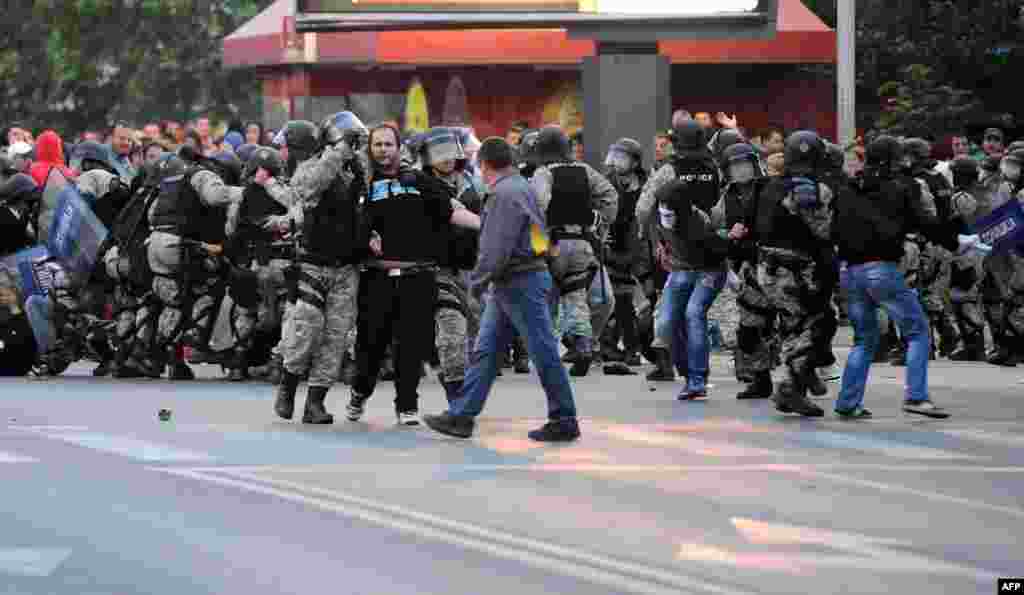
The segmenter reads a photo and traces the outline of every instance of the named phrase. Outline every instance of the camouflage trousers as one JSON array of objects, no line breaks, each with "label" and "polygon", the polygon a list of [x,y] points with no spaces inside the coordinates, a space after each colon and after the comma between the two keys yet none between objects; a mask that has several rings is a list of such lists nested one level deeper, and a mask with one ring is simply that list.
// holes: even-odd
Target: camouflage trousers
[{"label": "camouflage trousers", "polygon": [[953,316],[959,328],[960,334],[966,338],[979,336],[984,334],[985,320],[980,301],[981,289],[979,280],[982,274],[982,258],[972,255],[961,255],[953,258],[951,262],[951,281],[950,296]]},{"label": "camouflage trousers", "polygon": [[440,270],[436,277],[438,297],[435,309],[435,345],[440,365],[443,382],[462,382],[465,377],[468,355],[467,346],[474,342],[479,330],[479,315],[465,286],[461,276],[445,270]]},{"label": "camouflage trousers", "polygon": [[348,347],[346,341],[356,321],[359,272],[355,266],[336,267],[324,267],[303,263],[301,267],[297,301],[286,309],[282,329],[282,337],[278,347],[285,370],[300,377],[308,372],[308,386],[330,387],[337,381],[342,356]]},{"label": "camouflage trousers", "polygon": [[1016,339],[1018,349],[1024,346],[1024,291],[1013,291],[1011,299],[1006,303],[1004,311],[1004,325],[1007,333]]},{"label": "camouflage trousers", "polygon": [[272,259],[264,265],[255,264],[254,269],[257,273],[259,284],[260,301],[257,311],[257,319],[259,327],[266,330],[274,329],[281,326],[288,304],[287,300],[288,288],[285,276],[287,270],[291,265],[291,261],[280,259]]},{"label": "camouflage trousers", "polygon": [[[195,255],[193,260],[186,262],[186,252],[189,248],[181,246],[182,237],[161,232],[154,232],[151,236],[147,250],[147,256],[153,275],[152,294],[162,307],[155,329],[155,348],[161,352],[183,338],[195,347],[204,347],[209,340],[226,287],[219,275],[220,263],[216,259]],[[151,324],[146,324],[153,316],[151,302],[139,310],[136,320],[136,339],[147,345],[151,343]]]},{"label": "camouflage trousers", "polygon": [[123,357],[132,352],[132,344],[135,338],[137,314],[139,309],[144,303],[143,299],[134,295],[126,283],[122,282],[115,286],[113,303],[114,307],[113,316],[115,323],[114,343],[117,354]]},{"label": "camouflage trousers", "polygon": [[723,349],[733,349],[737,344],[738,336],[738,329],[740,322],[740,312],[737,292],[726,284],[713,302],[708,314],[709,323],[716,324],[721,333]]},{"label": "camouflage trousers", "polygon": [[739,319],[737,334],[737,348],[735,352],[735,376],[742,381],[752,382],[756,375],[768,372],[773,368],[776,324],[778,314],[772,301],[759,284],[755,266],[745,262],[738,273],[740,284],[736,292],[736,301]]},{"label": "camouflage trousers", "polygon": [[812,371],[817,358],[816,347],[822,342],[822,336],[828,332],[821,273],[815,260],[809,256],[783,249],[763,248],[758,266],[757,281],[771,305],[778,312],[781,341],[781,359],[786,368],[787,380],[794,387],[806,387],[804,377]]},{"label": "camouflage trousers", "polygon": [[575,344],[576,350],[582,353],[591,353],[596,339],[600,338],[614,310],[616,300],[612,284],[606,269],[597,262],[589,243],[581,240],[562,240],[560,253],[551,264],[551,272],[557,289],[553,294],[552,316],[556,338],[569,337]]}]

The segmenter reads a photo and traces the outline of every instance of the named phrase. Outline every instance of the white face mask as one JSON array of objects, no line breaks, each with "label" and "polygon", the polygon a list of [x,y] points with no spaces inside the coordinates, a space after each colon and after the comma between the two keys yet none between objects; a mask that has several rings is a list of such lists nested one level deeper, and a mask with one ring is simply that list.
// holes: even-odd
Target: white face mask
[{"label": "white face mask", "polygon": [[743,162],[734,163],[729,165],[729,176],[732,181],[739,184],[745,184],[753,180],[755,176],[755,171],[754,164],[749,161],[741,161]]},{"label": "white face mask", "polygon": [[676,221],[676,214],[674,210],[660,205],[658,208],[661,227],[665,229],[674,229]]},{"label": "white face mask", "polygon": [[1003,160],[1000,165],[1000,169],[1003,176],[1006,179],[1015,182],[1020,179],[1021,170],[1021,166],[1014,162]]}]

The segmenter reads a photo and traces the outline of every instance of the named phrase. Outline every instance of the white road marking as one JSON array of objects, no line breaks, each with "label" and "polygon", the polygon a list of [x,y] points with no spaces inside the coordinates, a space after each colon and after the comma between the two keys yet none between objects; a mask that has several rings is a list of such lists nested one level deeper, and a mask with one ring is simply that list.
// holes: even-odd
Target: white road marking
[{"label": "white road marking", "polygon": [[952,430],[942,430],[942,433],[963,439],[1000,444],[1013,447],[1024,447],[1024,434],[1016,434],[995,432],[973,429],[954,429]]},{"label": "white road marking", "polygon": [[930,472],[1016,474],[1024,474],[1024,466],[920,465],[851,464],[835,463],[817,464],[813,462],[800,463],[728,465],[664,465],[585,463],[485,464],[454,464],[431,462],[418,463],[382,461],[378,463],[360,464],[330,463],[306,465],[293,465],[287,464],[189,467],[196,472],[262,473],[269,472],[287,474],[346,472],[379,472],[382,468],[412,470],[442,468],[456,472],[465,471],[506,471],[583,472],[660,473],[702,473],[792,472],[797,473],[831,470],[899,472],[926,473]]},{"label": "white road marking", "polygon": [[[913,573],[925,576],[940,574],[970,577],[980,582],[993,583],[998,575],[980,569],[929,558],[905,551],[914,545],[909,541],[874,537],[823,529],[764,522],[742,518],[729,519],[739,533],[751,544],[789,546],[769,553],[759,549],[748,551],[732,550],[707,544],[681,544],[676,556],[682,560],[722,563],[740,567],[751,566],[750,560],[757,560],[757,567],[797,573],[828,568],[850,568],[872,572]],[[802,554],[797,548],[803,545],[815,545],[845,551],[846,555],[824,554]]]},{"label": "white road marking", "polygon": [[176,461],[197,462],[213,462],[217,459],[207,454],[146,441],[130,437],[91,432],[67,431],[31,430],[48,438],[55,439],[91,449],[120,455],[148,462],[172,462]]},{"label": "white road marking", "polygon": [[863,451],[876,453],[896,458],[915,459],[947,460],[952,459],[976,459],[976,456],[963,453],[913,445],[852,433],[843,433],[823,431],[811,431],[798,434],[797,437],[806,437],[828,447]]},{"label": "white road marking", "polygon": [[739,591],[643,564],[616,559],[525,537],[519,537],[470,524],[374,501],[343,493],[281,480],[273,480],[225,469],[220,473],[233,473],[238,479],[209,474],[187,469],[153,468],[158,471],[202,481],[212,482],[312,506],[396,530],[440,541],[612,588],[624,593],[647,595],[677,595],[681,592],[711,593],[719,595],[748,595],[746,591]]},{"label": "white road marking", "polygon": [[836,474],[812,470],[807,470],[806,475],[830,480],[837,483],[841,483],[874,489],[885,492],[901,493],[939,502],[950,503],[973,509],[1000,513],[1019,518],[1024,518],[1024,510],[953,496],[936,492],[928,491]]},{"label": "white road marking", "polygon": [[6,549],[0,548],[0,574],[17,575],[35,577],[46,577],[52,574],[71,554],[72,550],[64,548],[43,548],[39,549],[25,548],[16,548]]},{"label": "white road marking", "polygon": [[0,464],[11,463],[33,463],[38,462],[38,459],[19,455],[14,453],[0,451]]}]

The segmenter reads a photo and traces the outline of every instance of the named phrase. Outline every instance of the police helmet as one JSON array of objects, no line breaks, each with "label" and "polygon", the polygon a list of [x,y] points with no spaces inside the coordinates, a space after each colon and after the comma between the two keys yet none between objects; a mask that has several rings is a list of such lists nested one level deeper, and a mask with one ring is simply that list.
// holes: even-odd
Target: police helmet
[{"label": "police helmet", "polygon": [[815,131],[801,130],[793,133],[786,139],[784,147],[784,158],[786,175],[805,176],[815,175],[821,168],[827,150],[821,137]]},{"label": "police helmet", "polygon": [[539,129],[530,129],[523,132],[520,139],[519,150],[519,156],[521,163],[529,165],[537,165],[536,156],[536,145],[539,134]]},{"label": "police helmet", "polygon": [[23,173],[18,173],[5,180],[0,186],[0,203],[10,202],[29,201],[38,197],[37,191],[39,187],[31,176]]},{"label": "police helmet", "polygon": [[1018,149],[1010,150],[1003,159],[1017,164],[1024,167],[1024,148],[1016,148]]},{"label": "police helmet", "polygon": [[830,172],[837,172],[842,170],[845,164],[845,157],[843,149],[839,145],[825,141],[826,148],[825,165]]},{"label": "police helmet", "polygon": [[746,142],[745,138],[737,130],[731,129],[721,129],[715,136],[713,140],[713,147],[712,152],[715,159],[720,165],[723,165],[722,160],[723,154],[726,149],[737,144]]},{"label": "police helmet", "polygon": [[888,168],[893,171],[897,170],[901,167],[905,153],[903,145],[897,138],[889,135],[881,135],[870,142],[865,149],[865,161],[867,166],[872,166],[878,168]]},{"label": "police helmet", "polygon": [[188,166],[182,158],[171,153],[168,158],[158,163],[159,167],[156,174],[161,181],[166,179],[182,175],[187,171]]},{"label": "police helmet", "polygon": [[246,166],[246,178],[253,174],[261,168],[266,170],[273,177],[281,176],[285,169],[284,161],[278,151],[269,147],[257,147],[251,156]]},{"label": "police helmet", "polygon": [[327,145],[333,145],[343,139],[356,152],[367,143],[369,130],[361,120],[351,111],[342,111],[328,117],[321,123],[320,132],[320,140]]},{"label": "police helmet", "polygon": [[951,164],[950,169],[953,179],[953,185],[957,188],[966,188],[971,186],[979,181],[980,171],[977,161],[969,157],[962,157],[954,160]]},{"label": "police helmet", "polygon": [[18,170],[15,169],[13,161],[8,156],[5,152],[0,152],[0,175],[6,176],[15,174]]},{"label": "police helmet", "polygon": [[426,166],[435,166],[446,161],[454,161],[457,168],[464,167],[467,158],[458,134],[454,130],[444,127],[436,127],[429,130],[419,144],[418,149],[422,163]]},{"label": "police helmet", "polygon": [[610,146],[605,161],[605,165],[621,173],[625,173],[643,169],[643,147],[639,142],[631,138],[620,138]]},{"label": "police helmet", "polygon": [[673,147],[676,153],[688,151],[695,151],[703,149],[707,144],[705,128],[695,120],[688,119],[681,122],[674,127],[672,139]]},{"label": "police helmet", "polygon": [[765,171],[758,152],[752,145],[745,143],[737,143],[726,148],[722,153],[720,160],[720,166],[729,180],[735,182],[746,183],[752,179],[765,176]]},{"label": "police helmet", "polygon": [[287,147],[290,153],[296,153],[307,159],[318,150],[320,133],[317,127],[313,122],[306,120],[291,120],[283,127],[274,138],[273,144],[280,147]]},{"label": "police helmet", "polygon": [[251,144],[247,143],[239,146],[235,151],[236,154],[243,164],[247,164],[251,160],[253,156],[261,147],[257,144]]},{"label": "police helmet", "polygon": [[109,159],[109,152],[105,146],[95,141],[85,141],[74,146],[71,152],[70,167],[82,172],[97,168],[107,170],[112,172],[116,171]]},{"label": "police helmet", "polygon": [[910,157],[912,165],[916,166],[921,165],[925,165],[931,160],[932,148],[931,143],[922,138],[915,137],[906,140],[903,144],[904,153]]},{"label": "police helmet", "polygon": [[543,165],[571,160],[571,145],[568,137],[563,130],[554,126],[548,126],[541,129],[538,134],[534,148],[535,155],[539,164]]},{"label": "police helmet", "polygon": [[240,181],[242,173],[242,163],[234,152],[230,151],[222,151],[215,154],[210,157],[210,165],[214,166],[215,171],[227,185],[238,185]]}]

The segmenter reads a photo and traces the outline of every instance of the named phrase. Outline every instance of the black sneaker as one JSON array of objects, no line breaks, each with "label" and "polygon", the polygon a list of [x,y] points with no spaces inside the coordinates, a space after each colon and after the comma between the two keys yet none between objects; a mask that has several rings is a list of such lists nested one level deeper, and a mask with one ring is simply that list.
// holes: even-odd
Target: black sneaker
[{"label": "black sneaker", "polygon": [[426,415],[422,416],[423,423],[436,432],[453,437],[465,439],[471,437],[474,429],[475,423],[472,417],[464,416],[454,416],[446,412],[436,415]]},{"label": "black sneaker", "polygon": [[859,406],[851,410],[841,410],[837,409],[835,412],[841,419],[851,420],[862,419],[869,419],[873,417],[872,412]]},{"label": "black sneaker", "polygon": [[903,410],[908,413],[912,413],[938,419],[945,419],[950,417],[950,414],[943,409],[937,406],[928,399],[923,401],[914,402],[908,401],[904,402]]},{"label": "black sneaker", "polygon": [[350,401],[346,408],[346,416],[349,421],[359,421],[365,412],[365,404],[369,398],[369,395],[362,395],[352,390]]},{"label": "black sneaker", "polygon": [[529,432],[528,437],[532,440],[539,442],[570,442],[580,438],[580,433],[577,421],[573,419],[568,420],[550,421],[540,428]]}]

